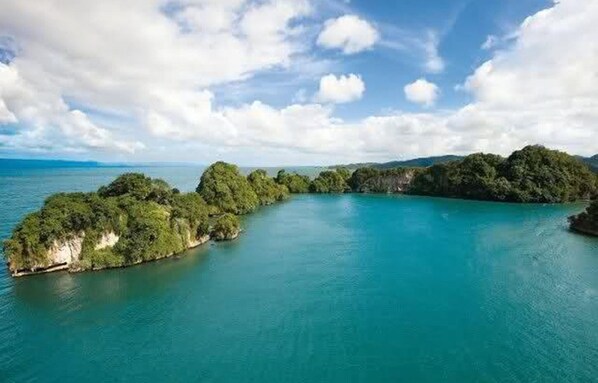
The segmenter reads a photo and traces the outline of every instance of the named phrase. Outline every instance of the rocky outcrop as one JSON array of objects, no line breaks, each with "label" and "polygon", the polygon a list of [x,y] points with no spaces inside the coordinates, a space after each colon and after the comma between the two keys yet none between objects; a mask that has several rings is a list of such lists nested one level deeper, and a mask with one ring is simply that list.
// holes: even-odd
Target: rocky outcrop
[{"label": "rocky outcrop", "polygon": [[[50,272],[70,269],[80,261],[85,237],[85,233],[81,232],[70,236],[66,239],[58,241],[54,241],[48,250],[46,258],[47,262],[44,264],[38,264],[28,269],[14,269],[9,263],[9,268],[13,276],[20,276]],[[119,236],[113,232],[107,232],[102,234],[98,242],[95,246],[95,250],[100,250],[112,247],[118,242]],[[76,271],[79,268],[75,267]]]},{"label": "rocky outcrop", "polygon": [[212,238],[216,241],[228,241],[236,239],[239,235],[240,234],[240,230],[235,230],[233,231],[221,231],[213,232],[212,234]]},{"label": "rocky outcrop", "polygon": [[190,248],[194,248],[206,243],[207,242],[210,240],[210,236],[208,235],[204,235],[200,237],[195,239],[190,238],[188,242],[188,247]]},{"label": "rocky outcrop", "polygon": [[571,230],[587,235],[598,236],[598,200],[594,200],[587,208],[585,211],[577,215],[569,217],[569,221]]},{"label": "rocky outcrop", "polygon": [[95,247],[95,250],[100,250],[113,247],[117,243],[120,238],[116,233],[112,232],[105,232],[107,233],[103,233],[101,237]]},{"label": "rocky outcrop", "polygon": [[16,269],[9,264],[9,268],[13,276],[20,276],[64,270],[69,269],[70,265],[79,260],[81,254],[85,233],[79,233],[61,241],[55,240],[48,250],[47,256],[46,258],[47,262],[43,264],[37,264],[28,269]]},{"label": "rocky outcrop", "polygon": [[398,193],[403,193],[407,191],[415,175],[415,171],[410,169],[401,169],[395,170],[380,171],[378,174],[367,179],[362,183],[356,186],[355,191],[361,193],[387,193],[391,194]]},{"label": "rocky outcrop", "polygon": [[[39,264],[27,269],[15,269],[9,264],[12,276],[16,277],[64,270],[75,271],[73,272],[85,271],[78,266],[80,262],[84,238],[86,233],[82,232],[67,239],[60,241],[54,241],[47,254],[48,263],[44,264]],[[104,232],[93,249],[100,250],[113,247],[117,243],[120,238],[115,232]],[[210,235],[204,235],[198,238],[193,238],[189,237],[187,243],[187,249],[189,249],[203,245],[211,239]],[[215,240],[229,240],[238,237],[238,232],[232,236],[225,238]],[[172,256],[172,253],[167,256]]]}]

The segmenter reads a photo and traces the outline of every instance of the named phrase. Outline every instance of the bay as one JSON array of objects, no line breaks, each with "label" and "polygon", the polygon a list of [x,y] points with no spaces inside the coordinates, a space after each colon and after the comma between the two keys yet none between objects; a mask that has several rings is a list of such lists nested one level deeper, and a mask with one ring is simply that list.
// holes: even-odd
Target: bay
[{"label": "bay", "polygon": [[[108,381],[231,382],[585,382],[598,381],[598,240],[568,232],[566,217],[583,209],[583,204],[553,205],[519,205],[405,196],[367,195],[303,195],[242,218],[246,231],[236,242],[205,245],[180,257],[124,269],[76,274],[60,273],[12,279],[3,264],[0,269],[0,382]],[[23,215],[40,207],[45,197],[57,191],[91,191],[127,170],[163,178],[182,190],[195,189],[202,167],[170,167],[118,168],[101,166],[80,168],[0,168],[0,235],[4,240]]]}]

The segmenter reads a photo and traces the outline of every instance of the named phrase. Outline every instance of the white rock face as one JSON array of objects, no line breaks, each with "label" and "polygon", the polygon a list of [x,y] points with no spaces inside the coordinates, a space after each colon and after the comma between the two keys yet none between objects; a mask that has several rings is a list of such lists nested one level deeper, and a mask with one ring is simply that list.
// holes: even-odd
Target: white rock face
[{"label": "white rock face", "polygon": [[115,233],[113,232],[105,232],[107,233],[103,233],[98,243],[95,247],[95,250],[101,250],[106,248],[113,247],[118,241],[120,237]]},{"label": "white rock face", "polygon": [[61,264],[66,263],[67,265],[79,260],[80,258],[84,237],[84,233],[81,234],[70,239],[61,242],[55,241],[54,242],[49,251],[48,255],[52,265]]}]

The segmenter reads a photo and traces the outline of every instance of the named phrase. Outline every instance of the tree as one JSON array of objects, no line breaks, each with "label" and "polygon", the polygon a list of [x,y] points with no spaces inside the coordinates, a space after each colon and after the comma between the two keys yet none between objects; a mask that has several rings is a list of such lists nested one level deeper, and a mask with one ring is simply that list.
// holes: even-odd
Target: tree
[{"label": "tree", "polygon": [[343,193],[346,191],[350,190],[345,180],[342,175],[335,171],[324,171],[319,174],[317,178],[312,181],[310,185],[310,192],[315,193]]},{"label": "tree", "polygon": [[112,182],[109,185],[100,187],[97,193],[102,197],[112,197],[121,196],[127,194],[139,200],[145,200],[152,190],[152,179],[140,173],[125,173],[118,177]]},{"label": "tree", "polygon": [[286,186],[288,188],[289,192],[294,194],[301,193],[309,193],[310,178],[304,175],[300,175],[296,173],[288,173],[283,169],[277,173],[275,180],[278,184]]},{"label": "tree", "polygon": [[246,178],[241,175],[237,166],[223,162],[216,162],[206,169],[202,176],[199,184],[196,190],[204,199],[209,204],[215,206],[222,212],[226,212],[236,214],[246,214],[255,210],[259,206],[259,201],[258,197]]},{"label": "tree", "polygon": [[286,186],[278,184],[271,178],[267,174],[265,170],[259,169],[249,173],[248,180],[250,185],[258,197],[260,205],[269,205],[275,202],[287,199],[289,194],[288,189]]},{"label": "tree", "polygon": [[479,153],[468,156],[462,160],[431,166],[416,176],[410,188],[410,193],[451,197],[488,200],[523,202],[550,203],[587,200],[598,191],[598,177],[587,166],[568,154],[538,146],[529,146],[515,152],[505,159],[499,156]]},{"label": "tree", "polygon": [[213,239],[218,241],[231,240],[236,238],[240,232],[240,222],[237,216],[229,213],[226,213],[219,217],[218,217],[213,227],[211,235]]}]

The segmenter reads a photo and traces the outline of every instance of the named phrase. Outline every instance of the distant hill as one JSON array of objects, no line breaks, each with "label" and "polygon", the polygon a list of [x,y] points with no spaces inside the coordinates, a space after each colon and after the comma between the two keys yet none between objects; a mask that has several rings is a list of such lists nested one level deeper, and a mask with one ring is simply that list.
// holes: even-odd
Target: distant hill
[{"label": "distant hill", "polygon": [[[393,161],[382,163],[368,162],[370,163],[355,163],[344,165],[336,165],[328,167],[330,168],[336,168],[343,167],[352,170],[364,167],[370,167],[378,169],[388,169],[406,167],[427,167],[441,163],[446,163],[452,161],[464,159],[464,156],[450,155],[445,155],[443,156],[437,156],[417,158],[408,160],[398,161]],[[588,165],[594,172],[598,173],[598,154],[591,157],[574,156],[580,161]]]},{"label": "distant hill", "polygon": [[6,159],[0,158],[0,169],[24,169],[28,168],[32,169],[47,168],[88,168],[101,166],[100,163],[92,161],[80,161],[58,160],[49,160],[27,159]]},{"label": "distant hill", "polygon": [[579,160],[587,164],[594,172],[598,173],[598,154],[595,155],[591,157],[589,157],[576,156]]},{"label": "distant hill", "polygon": [[335,168],[342,167],[350,169],[355,169],[363,167],[372,167],[378,169],[387,169],[405,167],[427,167],[435,164],[448,162],[462,159],[464,156],[450,155],[446,155],[442,156],[438,156],[417,158],[408,160],[398,161],[394,161],[383,163],[356,163],[345,165],[334,165],[329,168]]}]

